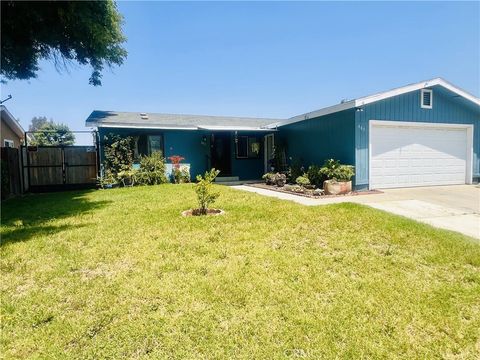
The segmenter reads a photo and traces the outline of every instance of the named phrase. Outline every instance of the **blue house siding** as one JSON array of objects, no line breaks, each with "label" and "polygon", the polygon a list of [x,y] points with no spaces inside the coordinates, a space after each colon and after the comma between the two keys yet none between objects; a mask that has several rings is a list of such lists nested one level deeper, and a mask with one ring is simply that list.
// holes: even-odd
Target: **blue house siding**
[{"label": "blue house siding", "polygon": [[282,126],[277,137],[276,141],[285,141],[287,148],[287,157],[291,158],[291,161],[300,161],[305,167],[312,164],[321,165],[326,159],[333,158],[340,160],[342,163],[355,165],[355,109],[347,110]]},{"label": "blue house siding", "polygon": [[[164,155],[169,163],[168,157],[175,155],[179,155],[185,158],[184,163],[190,164],[190,170],[192,181],[198,174],[202,174],[211,168],[210,155],[211,136],[211,131],[187,130],[164,130],[142,129],[120,128],[99,128],[100,139],[103,141],[104,136],[111,133],[123,136],[152,135],[163,135],[164,143]],[[235,137],[234,132],[231,132],[231,162],[232,176],[238,176],[240,180],[245,180],[260,179],[264,171],[263,140],[264,133],[243,132],[238,135],[246,135],[258,137],[261,143],[260,156],[254,159],[237,159],[236,154]],[[202,139],[205,135],[207,142],[202,144]],[[101,152],[101,162],[103,162],[103,149]]]},{"label": "blue house siding", "polygon": [[480,108],[441,87],[433,87],[433,109],[421,109],[420,98],[420,90],[400,95],[366,105],[362,107],[363,111],[355,111],[355,155],[356,177],[355,186],[360,187],[367,187],[369,176],[368,172],[369,164],[369,120],[409,121],[414,122],[465,124],[474,124],[473,157],[473,177],[480,177]]}]

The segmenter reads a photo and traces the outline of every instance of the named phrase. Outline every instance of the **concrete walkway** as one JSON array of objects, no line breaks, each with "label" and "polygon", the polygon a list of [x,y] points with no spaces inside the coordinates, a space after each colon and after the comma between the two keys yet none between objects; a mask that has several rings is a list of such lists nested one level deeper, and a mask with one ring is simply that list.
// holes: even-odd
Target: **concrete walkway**
[{"label": "concrete walkway", "polygon": [[324,205],[345,202],[359,203],[429,224],[433,226],[459,232],[475,238],[480,239],[480,187],[473,185],[463,185],[394,189],[384,190],[383,194],[375,194],[339,197],[319,199],[309,198],[287,193],[273,191],[244,185],[239,185],[232,188],[257,193],[263,195],[296,202],[303,205],[312,206]]}]

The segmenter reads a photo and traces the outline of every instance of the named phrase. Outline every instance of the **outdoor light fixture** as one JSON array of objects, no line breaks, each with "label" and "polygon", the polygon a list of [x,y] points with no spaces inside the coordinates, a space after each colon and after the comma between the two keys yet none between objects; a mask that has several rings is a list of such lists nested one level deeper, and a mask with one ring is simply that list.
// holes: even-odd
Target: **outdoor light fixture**
[{"label": "outdoor light fixture", "polygon": [[202,136],[201,145],[205,146],[207,143],[207,136],[205,135]]},{"label": "outdoor light fixture", "polygon": [[238,142],[238,133],[239,132],[235,131],[235,135],[234,140],[237,145]]}]

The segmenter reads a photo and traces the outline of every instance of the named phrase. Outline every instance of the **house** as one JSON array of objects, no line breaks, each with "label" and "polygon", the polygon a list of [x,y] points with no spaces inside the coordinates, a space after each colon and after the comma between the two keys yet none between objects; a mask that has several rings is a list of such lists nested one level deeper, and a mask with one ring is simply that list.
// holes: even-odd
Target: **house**
[{"label": "house", "polygon": [[109,133],[134,136],[136,140],[136,150],[139,155],[159,150],[167,157],[174,155],[182,155],[190,165],[192,176],[213,167],[221,170],[221,175],[233,179],[259,179],[263,173],[269,170],[269,161],[273,155],[274,143],[285,152],[284,159],[301,162],[305,166],[312,164],[321,165],[325,159],[334,158],[356,167],[356,175],[353,181],[355,189],[371,189],[472,183],[480,178],[480,99],[440,78],[436,78],[353,100],[286,119],[265,119],[230,117],[131,113],[103,111],[93,111],[86,121],[86,126],[98,128],[100,138]]},{"label": "house", "polygon": [[19,123],[8,110],[4,105],[0,105],[1,121],[1,134],[0,139],[1,143],[1,147],[5,147],[18,148],[22,145],[24,137],[25,132]]}]

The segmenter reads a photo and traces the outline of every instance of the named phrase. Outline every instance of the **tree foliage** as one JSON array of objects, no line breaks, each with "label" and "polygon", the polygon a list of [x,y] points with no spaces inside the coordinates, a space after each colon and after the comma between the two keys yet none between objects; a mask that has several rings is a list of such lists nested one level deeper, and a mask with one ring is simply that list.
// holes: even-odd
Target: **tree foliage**
[{"label": "tree foliage", "polygon": [[201,175],[197,175],[196,179],[197,183],[194,185],[198,203],[199,207],[199,211],[201,215],[207,215],[208,207],[215,202],[219,195],[219,193],[212,191],[212,183],[217,176],[221,172],[213,168],[209,171],[206,171],[203,177]]},{"label": "tree foliage", "polygon": [[[31,129],[34,128],[35,133],[32,133],[28,141],[28,145],[33,145],[46,146],[51,145],[55,146],[62,145],[73,145],[75,142],[75,136],[66,124],[56,123],[51,120],[46,122],[46,118],[32,118],[32,124],[29,128]],[[34,122],[34,119],[41,119],[37,122]],[[36,126],[40,126],[37,129]]]},{"label": "tree foliage", "polygon": [[105,1],[1,1],[2,40],[1,45],[1,69],[0,74],[6,79],[28,79],[35,78],[39,69],[39,59],[49,59],[54,61],[57,69],[66,68],[68,64],[75,61],[82,65],[89,65],[93,68],[89,82],[93,85],[101,85],[102,70],[106,66],[121,65],[128,54],[122,46],[126,39],[123,34],[121,27],[123,19],[119,13],[113,0]]},{"label": "tree foliage", "polygon": [[108,176],[112,175],[115,177],[120,172],[130,170],[132,166],[134,158],[134,140],[131,136],[124,137],[114,134],[110,134],[105,136],[104,137],[103,145],[104,147],[104,162],[105,170]]},{"label": "tree foliage", "polygon": [[38,117],[36,116],[32,118],[31,123],[29,126],[29,131],[38,131],[41,127],[49,122],[46,116],[40,116]]}]

